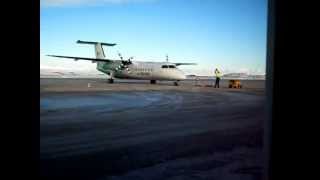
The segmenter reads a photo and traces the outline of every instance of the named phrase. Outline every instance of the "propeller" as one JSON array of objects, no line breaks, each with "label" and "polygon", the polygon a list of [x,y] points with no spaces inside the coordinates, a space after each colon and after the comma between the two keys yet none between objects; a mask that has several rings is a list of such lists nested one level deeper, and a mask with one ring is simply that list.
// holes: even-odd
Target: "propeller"
[{"label": "propeller", "polygon": [[134,57],[133,56],[129,58],[127,62],[129,63],[127,64],[132,64],[132,61],[131,61]]},{"label": "propeller", "polygon": [[128,67],[128,65],[132,64],[132,61],[130,61],[134,58],[132,57],[131,57],[127,60],[123,60],[123,58],[121,54],[119,53],[121,52],[118,52],[118,56],[119,56],[121,60],[121,64],[116,68],[116,70],[120,70],[127,69],[127,71],[130,71]]},{"label": "propeller", "polygon": [[120,53],[119,51],[118,54],[121,60],[123,60],[123,58],[121,54]]}]

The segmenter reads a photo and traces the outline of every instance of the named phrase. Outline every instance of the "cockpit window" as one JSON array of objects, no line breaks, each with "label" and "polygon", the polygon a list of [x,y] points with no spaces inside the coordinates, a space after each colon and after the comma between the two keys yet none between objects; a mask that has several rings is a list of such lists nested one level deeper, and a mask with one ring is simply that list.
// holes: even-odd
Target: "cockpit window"
[{"label": "cockpit window", "polygon": [[175,68],[175,66],[173,65],[169,65],[169,68]]},{"label": "cockpit window", "polygon": [[168,68],[168,66],[166,65],[162,65],[162,68]]}]

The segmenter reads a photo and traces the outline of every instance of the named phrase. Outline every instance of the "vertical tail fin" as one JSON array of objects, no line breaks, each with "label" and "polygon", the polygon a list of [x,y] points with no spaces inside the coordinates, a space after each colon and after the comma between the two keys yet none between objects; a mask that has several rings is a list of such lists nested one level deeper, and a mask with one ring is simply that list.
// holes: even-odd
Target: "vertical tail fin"
[{"label": "vertical tail fin", "polygon": [[[95,54],[96,58],[103,59],[106,57],[102,46],[104,45],[107,46],[114,46],[117,44],[111,43],[95,42],[88,41],[84,41],[78,40],[77,43],[82,44],[89,44],[94,45],[95,50]],[[98,70],[105,73],[109,73],[109,72],[106,67],[107,63],[105,62],[98,62],[97,65],[97,70]]]},{"label": "vertical tail fin", "polygon": [[109,43],[98,42],[84,41],[78,40],[77,43],[82,44],[90,44],[94,45],[95,49],[95,52],[96,58],[102,59],[106,57],[102,46],[104,45],[107,46],[113,46],[117,44]]}]

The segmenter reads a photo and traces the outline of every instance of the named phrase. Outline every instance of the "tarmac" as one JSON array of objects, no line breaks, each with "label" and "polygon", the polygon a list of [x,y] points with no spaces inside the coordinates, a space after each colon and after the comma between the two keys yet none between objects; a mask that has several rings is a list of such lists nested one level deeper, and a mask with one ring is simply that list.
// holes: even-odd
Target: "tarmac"
[{"label": "tarmac", "polygon": [[106,79],[48,79],[40,78],[40,167],[41,179],[114,179],[118,180],[127,179],[227,179],[262,179],[263,165],[263,125],[266,118],[264,80],[242,80],[243,89],[229,89],[227,80],[221,80],[221,88],[212,88],[212,80],[202,80],[198,82],[191,80],[181,81],[177,87],[171,82],[162,81],[152,85],[147,81],[116,80],[114,84],[108,84]]}]

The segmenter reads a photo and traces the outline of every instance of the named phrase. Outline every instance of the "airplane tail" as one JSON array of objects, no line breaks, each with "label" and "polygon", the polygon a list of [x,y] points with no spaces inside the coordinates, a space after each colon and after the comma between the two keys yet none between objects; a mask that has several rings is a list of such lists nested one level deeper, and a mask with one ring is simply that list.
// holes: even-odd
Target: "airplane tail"
[{"label": "airplane tail", "polygon": [[82,44],[91,44],[95,46],[95,52],[96,58],[102,59],[106,57],[102,46],[104,45],[107,46],[113,46],[117,44],[109,43],[98,42],[84,41],[78,40],[77,43]]},{"label": "airplane tail", "polygon": [[[111,43],[96,42],[88,41],[84,41],[78,40],[77,43],[82,44],[89,44],[94,45],[95,48],[95,52],[96,58],[100,59],[104,59],[106,57],[102,46],[104,45],[107,46],[114,46],[117,44]],[[106,70],[106,68],[104,68],[107,63],[105,62],[98,62],[97,65],[97,70],[98,70],[102,72],[109,73]]]}]

